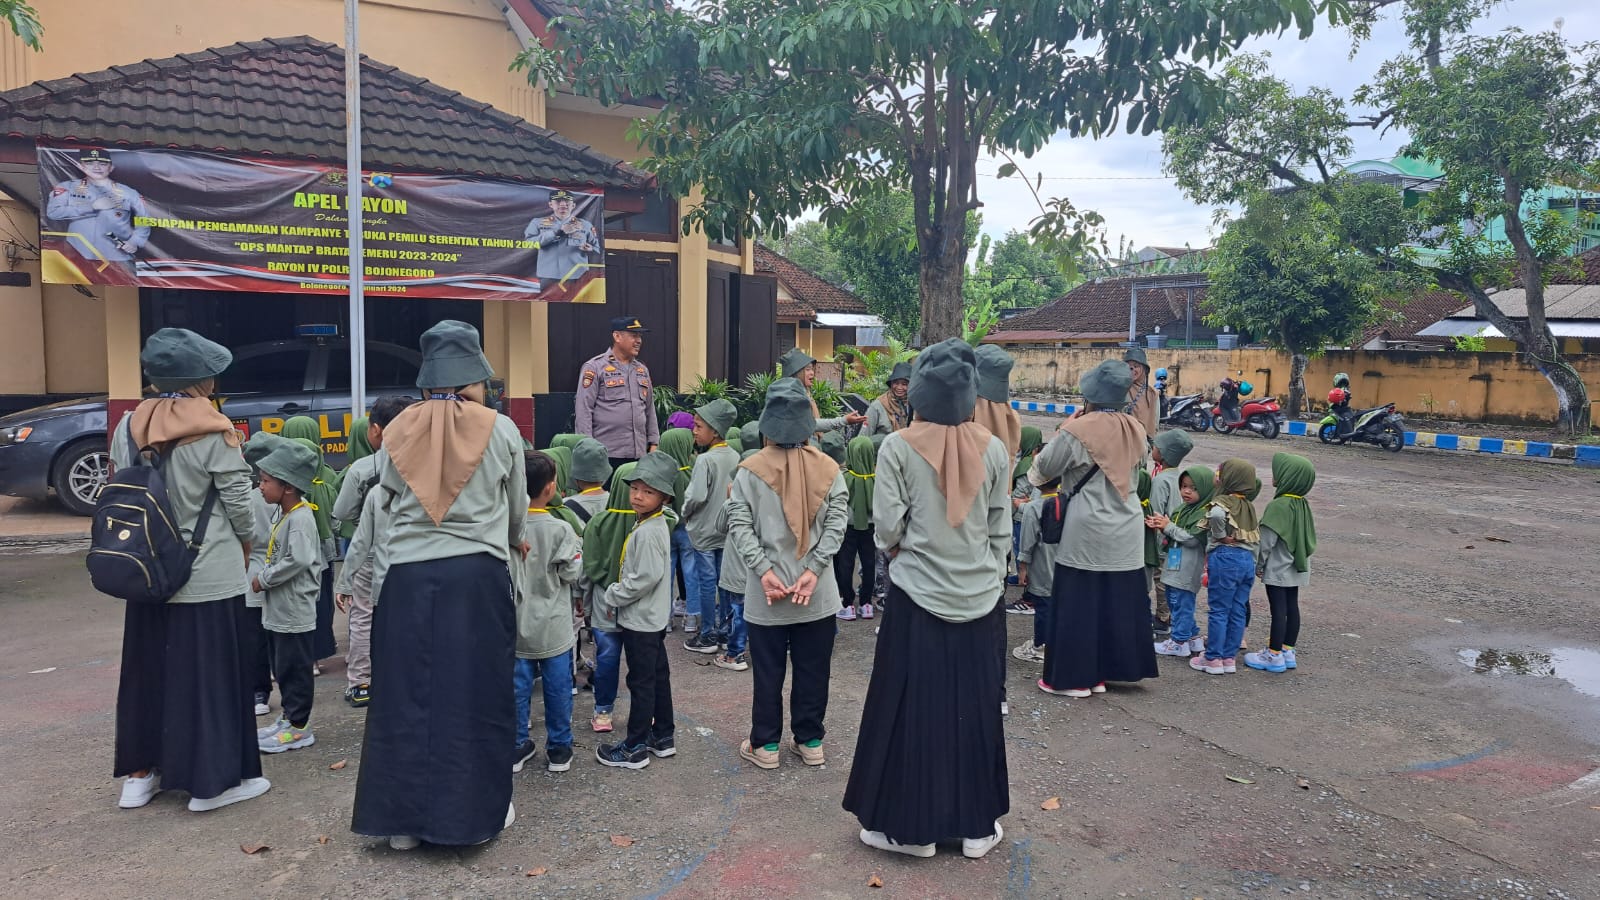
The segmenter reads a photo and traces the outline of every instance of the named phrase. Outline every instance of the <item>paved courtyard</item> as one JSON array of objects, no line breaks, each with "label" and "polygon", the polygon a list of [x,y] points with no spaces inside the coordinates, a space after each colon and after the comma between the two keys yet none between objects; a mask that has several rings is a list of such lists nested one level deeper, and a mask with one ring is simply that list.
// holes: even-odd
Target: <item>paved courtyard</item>
[{"label": "paved courtyard", "polygon": [[[555,775],[532,766],[516,777],[517,824],[484,848],[399,852],[348,831],[364,715],[341,704],[342,662],[318,681],[314,747],[264,760],[274,787],[265,797],[209,814],[189,814],[179,796],[161,795],[144,810],[118,811],[110,768],[122,606],[89,589],[78,543],[12,541],[0,547],[0,826],[0,880],[8,897],[144,896],[963,897],[1231,897],[1248,893],[1332,897],[1600,896],[1600,603],[1595,548],[1600,545],[1600,473],[1563,466],[1442,453],[1323,447],[1303,439],[1201,436],[1191,461],[1213,465],[1235,454],[1266,468],[1274,450],[1307,453],[1320,469],[1312,499],[1320,534],[1296,673],[1204,677],[1165,657],[1159,679],[1082,701],[1044,695],[1032,687],[1038,669],[1011,661],[1008,736],[1012,807],[1003,844],[980,862],[946,850],[930,861],[885,856],[858,844],[854,819],[840,809],[872,658],[872,623],[841,623],[828,720],[828,766],[808,771],[790,756],[776,773],[744,765],[734,752],[748,725],[748,673],[728,673],[679,648],[671,654],[681,753],[633,773],[594,764],[588,694],[576,698],[578,756],[571,772]],[[1266,602],[1258,586],[1250,646],[1265,644]],[[1009,616],[1013,645],[1030,632],[1031,619]]]}]

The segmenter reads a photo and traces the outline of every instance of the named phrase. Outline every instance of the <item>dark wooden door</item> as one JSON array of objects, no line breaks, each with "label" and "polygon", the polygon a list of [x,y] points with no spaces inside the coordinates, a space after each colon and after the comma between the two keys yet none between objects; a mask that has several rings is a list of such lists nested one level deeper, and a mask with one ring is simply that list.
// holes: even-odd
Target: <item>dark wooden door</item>
[{"label": "dark wooden door", "polygon": [[549,310],[548,380],[553,391],[576,390],[581,364],[610,346],[610,318],[635,315],[651,330],[645,339],[642,358],[651,371],[655,384],[675,385],[678,374],[678,307],[676,259],[631,251],[611,251],[607,253],[606,304],[552,303]]},{"label": "dark wooden door", "polygon": [[706,340],[706,378],[716,380],[728,380],[730,376],[730,339],[733,333],[731,296],[734,273],[713,268],[708,274],[706,308],[707,327]]},{"label": "dark wooden door", "polygon": [[777,323],[776,319],[777,283],[775,277],[740,274],[734,279],[735,293],[736,350],[733,358],[738,361],[733,380],[741,384],[750,373],[769,372],[774,368],[777,358]]}]

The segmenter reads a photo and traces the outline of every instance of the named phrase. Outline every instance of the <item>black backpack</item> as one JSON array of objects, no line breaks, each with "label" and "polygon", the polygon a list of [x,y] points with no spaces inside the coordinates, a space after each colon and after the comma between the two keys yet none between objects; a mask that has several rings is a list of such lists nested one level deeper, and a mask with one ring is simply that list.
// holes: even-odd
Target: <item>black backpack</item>
[{"label": "black backpack", "polygon": [[1064,495],[1059,494],[1046,504],[1041,514],[1041,530],[1040,539],[1043,543],[1055,545],[1060,543],[1063,533],[1066,510],[1072,500],[1096,473],[1100,471],[1096,464],[1080,479],[1070,492]]},{"label": "black backpack", "polygon": [[200,510],[192,539],[186,539],[173,512],[162,470],[166,460],[153,449],[146,448],[137,464],[117,470],[100,492],[91,529],[91,546],[85,562],[94,587],[101,592],[134,603],[165,603],[190,580],[194,560],[198,555],[217,495],[215,485],[208,491]]}]

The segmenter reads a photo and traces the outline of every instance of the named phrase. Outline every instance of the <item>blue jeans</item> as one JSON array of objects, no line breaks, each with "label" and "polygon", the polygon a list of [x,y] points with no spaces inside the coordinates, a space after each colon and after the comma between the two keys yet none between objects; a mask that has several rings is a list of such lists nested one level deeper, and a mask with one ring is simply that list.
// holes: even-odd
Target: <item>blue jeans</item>
[{"label": "blue jeans", "polygon": [[727,630],[727,656],[735,657],[746,651],[748,644],[747,630],[744,618],[744,603],[743,596],[730,591],[719,589],[721,604],[727,608],[728,614],[726,618]]},{"label": "blue jeans", "polygon": [[1195,616],[1196,602],[1196,593],[1172,586],[1167,584],[1166,591],[1171,617],[1171,640],[1179,643],[1196,638],[1198,630]]},{"label": "blue jeans", "polygon": [[699,633],[709,637],[718,635],[718,581],[723,550],[719,549],[707,551],[695,550],[691,547],[684,556],[685,565],[686,609],[689,614],[699,616]]},{"label": "blue jeans", "polygon": [[1236,657],[1247,622],[1249,595],[1255,579],[1256,561],[1253,553],[1240,547],[1224,545],[1211,551],[1208,560],[1208,601],[1209,607],[1205,654],[1208,660]]},{"label": "blue jeans", "polygon": [[694,589],[690,579],[691,562],[690,558],[695,552],[687,532],[681,523],[671,532],[670,545],[670,553],[671,565],[674,581],[681,580],[682,592],[681,598],[689,615],[697,615],[697,609],[693,603]]},{"label": "blue jeans", "polygon": [[547,747],[571,747],[573,739],[571,728],[573,675],[572,670],[572,655],[570,651],[544,660],[517,659],[514,671],[514,680],[516,711],[516,745],[528,741],[530,708],[535,677],[542,678],[544,714]]},{"label": "blue jeans", "polygon": [[612,711],[619,689],[622,644],[620,632],[611,632],[595,629],[593,633],[596,646],[595,672],[593,679],[595,713],[608,713]]},{"label": "blue jeans", "polygon": [[1033,642],[1036,647],[1046,645],[1051,632],[1052,622],[1052,598],[1048,595],[1042,596],[1025,592],[1025,599],[1033,605],[1035,611],[1034,616]]}]

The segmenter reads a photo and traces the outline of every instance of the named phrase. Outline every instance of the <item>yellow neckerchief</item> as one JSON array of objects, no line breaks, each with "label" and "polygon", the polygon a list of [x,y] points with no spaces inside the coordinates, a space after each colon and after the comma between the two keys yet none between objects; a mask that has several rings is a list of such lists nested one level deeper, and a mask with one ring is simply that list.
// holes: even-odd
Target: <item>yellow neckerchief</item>
[{"label": "yellow neckerchief", "polygon": [[1280,496],[1287,498],[1300,499],[1304,500],[1305,499],[1302,495],[1298,495],[1290,493],[1286,493]]},{"label": "yellow neckerchief", "polygon": [[587,489],[585,489],[579,492],[579,496],[583,496],[600,492],[604,489],[603,486],[598,486]]},{"label": "yellow neckerchief", "polygon": [[860,479],[875,478],[875,473],[870,473],[864,474],[856,472],[847,468],[846,471],[849,475]]},{"label": "yellow neckerchief", "polygon": [[707,448],[708,450],[723,447],[727,447],[728,445],[727,441],[723,441],[721,442],[712,444]]},{"label": "yellow neckerchief", "polygon": [[629,533],[628,537],[624,540],[619,561],[619,565],[625,562],[627,550],[632,537],[639,529],[649,521],[662,515],[664,510],[659,508],[656,512],[639,521]]},{"label": "yellow neckerchief", "polygon": [[1040,495],[1040,499],[1050,499],[1055,498],[1059,496],[1059,491],[1055,492],[1049,493],[1044,493]]},{"label": "yellow neckerchief", "polygon": [[308,501],[301,499],[297,504],[284,513],[276,523],[274,523],[269,533],[269,540],[266,557],[266,562],[271,562],[275,548],[275,541],[277,532],[279,528],[293,512],[301,507],[311,507]]},{"label": "yellow neckerchief", "polygon": [[548,514],[548,508],[528,507],[528,514]]}]

